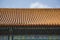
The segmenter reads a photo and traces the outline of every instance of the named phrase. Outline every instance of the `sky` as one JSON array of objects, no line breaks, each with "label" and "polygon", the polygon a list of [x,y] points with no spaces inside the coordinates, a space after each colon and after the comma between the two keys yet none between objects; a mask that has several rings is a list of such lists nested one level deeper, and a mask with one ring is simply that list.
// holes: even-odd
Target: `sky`
[{"label": "sky", "polygon": [[60,0],[0,0],[0,8],[60,8]]}]

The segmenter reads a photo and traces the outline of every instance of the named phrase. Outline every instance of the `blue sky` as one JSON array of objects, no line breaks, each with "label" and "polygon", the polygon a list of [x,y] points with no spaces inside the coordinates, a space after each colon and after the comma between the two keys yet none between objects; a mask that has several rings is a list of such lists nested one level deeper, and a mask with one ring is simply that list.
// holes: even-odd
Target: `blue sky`
[{"label": "blue sky", "polygon": [[0,0],[0,8],[60,8],[60,0]]}]

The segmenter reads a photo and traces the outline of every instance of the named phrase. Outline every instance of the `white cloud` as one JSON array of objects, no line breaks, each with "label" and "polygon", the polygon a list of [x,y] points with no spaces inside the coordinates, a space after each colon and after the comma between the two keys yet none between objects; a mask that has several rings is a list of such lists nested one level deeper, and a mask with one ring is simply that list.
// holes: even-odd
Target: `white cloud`
[{"label": "white cloud", "polygon": [[30,4],[30,8],[52,8],[47,5],[37,2]]}]

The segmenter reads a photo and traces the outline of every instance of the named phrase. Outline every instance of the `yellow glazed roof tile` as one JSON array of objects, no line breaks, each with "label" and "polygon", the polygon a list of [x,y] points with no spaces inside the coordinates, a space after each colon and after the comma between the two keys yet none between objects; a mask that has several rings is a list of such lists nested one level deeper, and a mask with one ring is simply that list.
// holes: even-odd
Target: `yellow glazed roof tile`
[{"label": "yellow glazed roof tile", "polygon": [[17,9],[11,8],[12,9],[6,8],[0,8],[0,25],[60,25],[60,9],[23,9],[15,8]]}]

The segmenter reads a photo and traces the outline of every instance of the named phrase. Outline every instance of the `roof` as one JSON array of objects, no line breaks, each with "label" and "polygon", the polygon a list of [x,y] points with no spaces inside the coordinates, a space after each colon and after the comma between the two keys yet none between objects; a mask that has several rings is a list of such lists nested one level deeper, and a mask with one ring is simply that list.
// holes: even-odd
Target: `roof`
[{"label": "roof", "polygon": [[60,9],[59,8],[55,8],[54,10],[54,8],[48,9],[32,9],[26,8],[28,9],[24,8],[26,9],[22,8],[21,9],[19,8],[0,8],[0,25],[60,25]]}]

